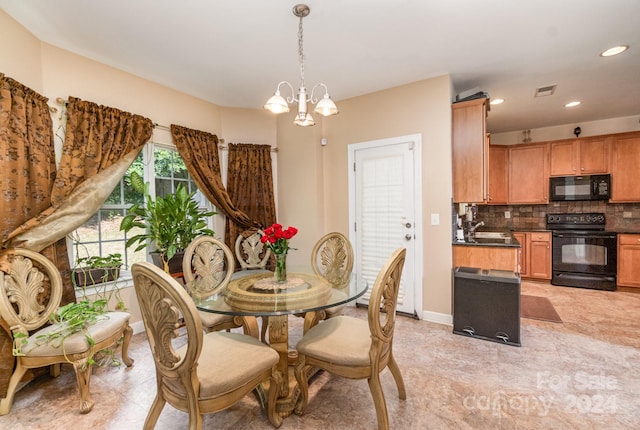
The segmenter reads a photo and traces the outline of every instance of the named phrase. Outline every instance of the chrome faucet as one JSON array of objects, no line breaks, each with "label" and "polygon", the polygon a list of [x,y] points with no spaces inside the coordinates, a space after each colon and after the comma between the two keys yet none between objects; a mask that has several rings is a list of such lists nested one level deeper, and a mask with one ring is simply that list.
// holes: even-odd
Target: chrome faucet
[{"label": "chrome faucet", "polygon": [[474,233],[477,228],[484,225],[484,223],[485,222],[481,221],[480,222],[476,224],[473,226],[469,227],[469,231],[470,233]]}]

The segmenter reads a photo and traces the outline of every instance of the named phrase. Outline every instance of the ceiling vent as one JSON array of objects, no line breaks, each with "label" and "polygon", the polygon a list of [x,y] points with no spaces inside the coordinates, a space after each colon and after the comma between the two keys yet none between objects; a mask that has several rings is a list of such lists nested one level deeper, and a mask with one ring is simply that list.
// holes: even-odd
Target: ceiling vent
[{"label": "ceiling vent", "polygon": [[556,89],[557,85],[558,84],[554,84],[548,86],[537,88],[535,92],[535,96],[533,97],[540,97],[553,95]]}]

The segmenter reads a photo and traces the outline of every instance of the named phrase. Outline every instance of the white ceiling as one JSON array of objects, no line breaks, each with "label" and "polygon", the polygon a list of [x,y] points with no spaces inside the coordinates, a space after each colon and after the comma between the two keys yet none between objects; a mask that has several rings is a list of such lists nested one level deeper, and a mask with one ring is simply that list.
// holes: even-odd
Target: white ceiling
[{"label": "white ceiling", "polygon": [[[640,114],[640,0],[305,0],[312,12],[304,21],[305,78],[308,87],[324,81],[338,105],[340,100],[449,73],[457,93],[478,87],[493,98],[506,98],[506,103],[492,107],[488,120],[488,131],[496,133]],[[297,49],[297,19],[291,11],[297,0],[120,0],[98,1],[68,0],[0,0],[0,7],[40,39],[48,43],[223,106],[260,108],[281,80],[289,80],[296,88],[300,82]],[[616,57],[599,58],[600,51],[618,44],[630,45],[630,50]],[[535,88],[557,84],[555,95],[534,99]],[[583,103],[572,110],[562,107],[574,99]]]}]

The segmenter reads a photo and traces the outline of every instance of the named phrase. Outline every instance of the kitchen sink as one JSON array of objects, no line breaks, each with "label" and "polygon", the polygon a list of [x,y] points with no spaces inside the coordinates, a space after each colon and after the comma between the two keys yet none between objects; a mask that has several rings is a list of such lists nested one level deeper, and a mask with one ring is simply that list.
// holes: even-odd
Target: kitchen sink
[{"label": "kitchen sink", "polygon": [[474,235],[475,239],[507,239],[511,238],[511,234],[505,232],[483,231],[476,231]]}]

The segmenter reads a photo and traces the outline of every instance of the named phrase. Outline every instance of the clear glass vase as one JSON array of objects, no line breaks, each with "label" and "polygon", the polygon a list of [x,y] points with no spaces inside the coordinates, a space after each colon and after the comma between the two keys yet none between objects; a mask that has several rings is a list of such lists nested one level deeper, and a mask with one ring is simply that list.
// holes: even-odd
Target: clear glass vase
[{"label": "clear glass vase", "polygon": [[276,282],[281,283],[287,283],[287,274],[286,263],[287,253],[276,253],[275,256],[276,264],[274,277],[275,275]]}]

